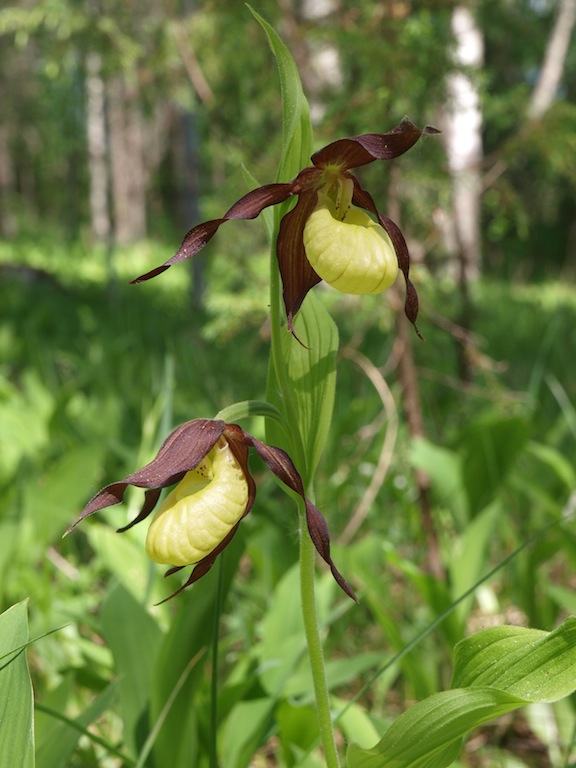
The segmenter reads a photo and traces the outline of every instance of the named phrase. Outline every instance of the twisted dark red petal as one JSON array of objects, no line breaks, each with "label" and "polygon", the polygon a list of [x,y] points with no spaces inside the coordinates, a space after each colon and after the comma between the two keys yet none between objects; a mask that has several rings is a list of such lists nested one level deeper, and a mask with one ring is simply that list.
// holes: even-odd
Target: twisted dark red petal
[{"label": "twisted dark red petal", "polygon": [[262,186],[250,192],[235,203],[222,218],[206,221],[192,228],[186,235],[178,251],[169,259],[161,265],[131,281],[132,284],[139,283],[152,278],[165,271],[171,266],[192,257],[206,245],[222,224],[231,219],[243,220],[256,218],[264,208],[283,202],[293,194],[293,183],[277,183]]},{"label": "twisted dark red petal", "polygon": [[[96,494],[86,506],[79,517],[67,530],[67,535],[77,524],[90,515],[106,507],[120,503],[128,486],[152,489],[161,489],[180,481],[186,473],[197,466],[214,446],[223,433],[226,426],[225,422],[216,420],[198,419],[181,424],[166,438],[154,459],[149,464],[120,481],[107,485]],[[159,492],[147,494],[141,511],[134,523],[143,520],[153,509],[160,495]]]},{"label": "twisted dark red petal", "polygon": [[283,286],[283,295],[287,316],[289,332],[293,332],[293,319],[309,290],[318,283],[321,279],[312,268],[306,256],[303,239],[304,227],[317,202],[317,193],[313,189],[300,192],[297,204],[291,211],[282,218],[277,239],[276,250],[279,268]]},{"label": "twisted dark red petal", "polygon": [[287,453],[279,448],[266,445],[247,433],[244,433],[245,438],[256,450],[262,459],[280,480],[299,495],[305,503],[307,526],[312,540],[317,551],[328,565],[335,580],[345,593],[358,603],[356,595],[350,586],[339,572],[332,559],[330,549],[330,538],[328,526],[323,516],[314,504],[306,497],[301,477]]},{"label": "twisted dark red petal", "polygon": [[392,219],[378,212],[372,196],[367,191],[362,189],[357,177],[351,176],[354,181],[354,192],[352,200],[353,204],[365,209],[375,214],[381,225],[389,235],[396,253],[399,268],[403,274],[406,285],[405,314],[413,325],[419,337],[422,338],[416,324],[419,306],[417,291],[409,278],[410,260],[409,251],[404,237],[400,229]]},{"label": "twisted dark red petal", "polygon": [[330,144],[313,154],[311,160],[315,166],[324,168],[329,165],[335,165],[340,171],[359,167],[380,159],[392,159],[401,155],[410,149],[419,139],[424,134],[437,134],[438,130],[430,126],[420,129],[405,117],[392,131],[381,134],[372,133],[340,139]]}]

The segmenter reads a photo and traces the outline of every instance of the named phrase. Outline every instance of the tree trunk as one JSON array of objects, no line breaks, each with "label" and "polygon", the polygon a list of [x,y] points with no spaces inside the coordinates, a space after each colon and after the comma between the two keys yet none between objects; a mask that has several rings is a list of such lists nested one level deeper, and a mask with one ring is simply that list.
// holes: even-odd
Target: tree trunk
[{"label": "tree trunk", "polygon": [[555,24],[549,38],[543,64],[527,110],[528,117],[533,120],[539,119],[550,107],[555,97],[561,79],[573,29],[576,21],[576,0],[560,0]]},{"label": "tree trunk", "polygon": [[134,242],[145,237],[147,228],[146,205],[146,181],[147,175],[144,162],[144,145],[142,119],[139,106],[138,89],[134,86],[129,89],[121,78],[116,78],[108,84],[108,95],[112,197],[114,216],[114,240],[116,244],[124,244]]},{"label": "tree trunk", "polygon": [[459,323],[466,333],[458,340],[459,377],[464,381],[470,381],[472,377],[469,333],[472,323],[472,309],[469,293],[469,284],[478,278],[481,272],[481,238],[480,225],[482,182],[481,174],[482,148],[482,116],[478,84],[475,77],[483,62],[483,40],[481,32],[470,10],[464,6],[457,6],[453,9],[451,23],[455,43],[454,60],[456,70],[448,76],[448,101],[444,138],[452,184],[452,206],[451,227],[452,241],[455,248],[454,261],[458,265],[457,274],[460,288],[461,306]]},{"label": "tree trunk", "polygon": [[110,217],[109,196],[109,173],[107,159],[107,131],[105,109],[105,90],[101,72],[102,63],[100,54],[91,51],[86,58],[86,115],[89,179],[89,195],[91,230],[93,239],[97,242],[109,244],[112,230]]},{"label": "tree trunk", "polygon": [[13,237],[16,233],[16,221],[11,210],[11,204],[15,193],[14,174],[9,145],[9,133],[6,126],[0,124],[0,234],[4,237]]},{"label": "tree trunk", "polygon": [[451,25],[456,45],[453,62],[458,68],[466,67],[469,72],[455,71],[449,76],[447,85],[449,98],[444,135],[449,167],[452,178],[453,224],[461,280],[468,281],[476,279],[481,271],[480,207],[482,186],[480,167],[482,159],[482,117],[478,87],[474,74],[480,69],[483,59],[483,41],[481,32],[470,10],[462,5],[453,9]]}]

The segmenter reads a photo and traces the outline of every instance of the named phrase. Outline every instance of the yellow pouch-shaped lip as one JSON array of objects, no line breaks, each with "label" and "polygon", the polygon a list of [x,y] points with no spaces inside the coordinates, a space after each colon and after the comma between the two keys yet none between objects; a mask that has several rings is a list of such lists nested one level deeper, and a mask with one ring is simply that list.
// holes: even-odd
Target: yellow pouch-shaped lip
[{"label": "yellow pouch-shaped lip", "polygon": [[398,272],[398,263],[395,251],[389,236],[383,228],[360,209],[351,206],[340,221],[333,201],[329,197],[319,193],[319,202],[305,224],[303,238],[307,258],[318,276],[337,290],[352,294],[375,294],[383,292],[393,284]]},{"label": "yellow pouch-shaped lip", "polygon": [[246,478],[241,468],[225,438],[220,438],[216,445],[195,469],[188,472],[176,487],[170,492],[156,512],[147,534],[146,550],[152,560],[159,563],[180,566],[196,563],[214,550],[242,517],[246,510],[249,493]]}]

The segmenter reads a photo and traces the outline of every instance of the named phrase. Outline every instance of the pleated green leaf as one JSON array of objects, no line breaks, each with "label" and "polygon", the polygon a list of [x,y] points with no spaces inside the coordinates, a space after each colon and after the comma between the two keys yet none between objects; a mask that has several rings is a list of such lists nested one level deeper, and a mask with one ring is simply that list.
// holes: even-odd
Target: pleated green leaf
[{"label": "pleated green leaf", "polygon": [[23,601],[11,607],[0,616],[0,752],[2,765],[24,768],[31,768],[35,765],[33,724],[34,710],[32,687],[26,657],[25,646],[28,641],[27,601]]},{"label": "pleated green leaf", "polygon": [[393,724],[375,747],[365,750],[354,744],[350,745],[347,752],[347,768],[444,768],[452,763],[459,753],[462,738],[467,732],[481,724],[521,706],[525,701],[508,693],[491,688],[447,690],[426,698],[402,714]]},{"label": "pleated green leaf", "polygon": [[304,463],[301,469],[306,479],[312,478],[326,441],[331,423],[334,404],[336,383],[336,356],[339,342],[337,327],[319,299],[314,293],[310,293],[296,319],[294,325],[295,331],[302,344],[297,343],[288,333],[284,338],[284,354],[289,391],[295,405],[295,409],[304,452]]},{"label": "pleated green leaf", "polygon": [[474,687],[490,685],[519,697],[528,702],[546,702],[555,701],[568,695],[576,689],[576,617],[570,617],[559,627],[551,633],[519,627],[502,626],[485,629],[461,641],[455,648],[455,668],[453,680],[453,687]]},{"label": "pleated green leaf", "polygon": [[532,702],[550,702],[564,697],[576,690],[576,617],[570,617],[557,629],[550,633],[518,627],[502,626],[483,630],[459,642],[455,649],[455,667],[452,690],[430,696],[405,712],[398,718],[375,747],[366,751],[352,744],[348,751],[348,768],[444,768],[452,763],[458,755],[461,740],[467,732],[487,721]]}]

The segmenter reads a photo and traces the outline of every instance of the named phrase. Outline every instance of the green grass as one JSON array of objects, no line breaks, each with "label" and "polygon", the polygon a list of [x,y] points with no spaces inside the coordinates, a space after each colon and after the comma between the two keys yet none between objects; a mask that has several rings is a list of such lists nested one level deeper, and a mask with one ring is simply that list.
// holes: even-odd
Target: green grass
[{"label": "green grass", "polygon": [[[129,287],[127,280],[167,257],[166,249],[152,243],[114,253],[112,275],[104,252],[49,243],[10,245],[0,246],[0,580],[3,609],[28,597],[32,637],[60,625],[66,628],[35,644],[31,656],[37,700],[74,717],[109,686],[119,669],[118,646],[102,609],[133,612],[134,628],[126,627],[126,642],[138,645],[137,627],[164,643],[182,622],[181,637],[188,637],[186,611],[197,610],[200,623],[210,615],[211,593],[199,585],[175,603],[152,607],[170,588],[140,550],[143,532],[136,529],[122,537],[111,532],[134,513],[139,499],[130,496],[128,510],[114,507],[61,541],[63,531],[98,487],[143,465],[171,427],[191,418],[210,417],[230,402],[263,397],[268,351],[264,321],[267,299],[259,285],[263,260],[257,256],[248,270],[230,264],[215,247],[208,259],[205,308],[191,306],[189,272],[183,264],[148,284]],[[416,454],[408,438],[396,370],[385,376],[399,412],[398,437],[388,473],[362,526],[348,547],[335,547],[335,559],[362,596],[359,609],[343,603],[328,581],[321,580],[321,612],[330,628],[326,651],[337,692],[348,700],[387,658],[429,625],[460,593],[538,529],[562,516],[574,488],[576,457],[576,302],[568,286],[551,283],[522,286],[485,279],[474,288],[474,332],[479,341],[473,385],[463,385],[457,378],[456,344],[435,321],[436,313],[456,319],[460,300],[454,287],[420,273],[423,343],[413,338],[429,444]],[[296,664],[292,689],[264,672],[273,660],[270,643],[287,628],[282,595],[291,590],[291,568],[297,557],[296,515],[270,481],[259,490],[256,508],[245,524],[235,557],[241,565],[231,584],[223,623],[221,738],[232,766],[248,765],[245,758],[275,738],[282,742],[280,764],[293,765],[306,746],[289,740],[290,724],[310,702],[305,675]],[[576,570],[576,538],[569,522],[537,541],[483,587],[483,592],[419,644],[419,649],[372,684],[362,699],[379,734],[406,702],[435,692],[449,681],[452,644],[471,626],[512,620],[550,630],[574,607],[571,588]],[[383,405],[372,384],[346,355],[340,359],[336,412],[329,445],[317,476],[317,499],[337,539],[365,491],[379,459],[386,423],[378,421]],[[340,329],[342,347],[352,347],[384,369],[393,351],[393,316],[385,298],[354,299],[322,291]],[[430,473],[432,506],[447,575],[438,583],[425,572],[426,552],[412,471],[415,460]],[[139,713],[111,692],[98,733],[136,756],[147,732],[125,731]],[[178,715],[197,741],[198,765],[203,766],[208,720],[201,712],[208,701],[207,670],[201,665],[186,689],[196,703],[197,717],[181,707]],[[64,765],[120,765],[97,745],[74,739]],[[48,715],[39,716],[39,748],[47,750]],[[254,726],[250,733],[233,731],[229,714]],[[569,706],[562,710],[563,733],[576,722]],[[292,628],[294,648],[302,631],[297,621]],[[246,426],[262,434],[261,422]]]}]

